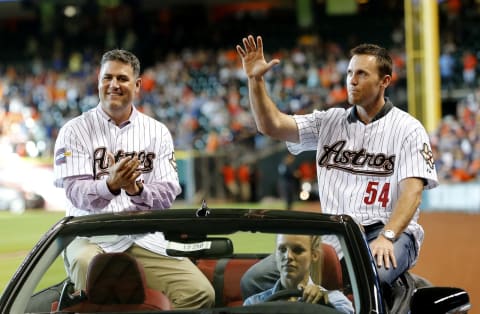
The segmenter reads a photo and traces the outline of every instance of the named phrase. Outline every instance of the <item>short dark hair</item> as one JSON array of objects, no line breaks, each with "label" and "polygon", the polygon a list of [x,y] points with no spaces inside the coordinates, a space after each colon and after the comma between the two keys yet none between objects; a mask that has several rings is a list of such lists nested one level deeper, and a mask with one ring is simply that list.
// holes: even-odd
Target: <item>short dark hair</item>
[{"label": "short dark hair", "polygon": [[386,49],[377,45],[373,44],[368,44],[360,44],[349,51],[352,58],[355,55],[368,55],[375,56],[377,61],[378,70],[381,77],[388,75],[392,75],[393,62],[391,57]]},{"label": "short dark hair", "polygon": [[119,61],[123,63],[128,64],[132,67],[135,77],[139,77],[140,73],[140,62],[138,58],[132,53],[128,51],[120,49],[116,49],[105,52],[104,54],[103,54],[100,65],[103,66],[106,62],[111,61]]}]

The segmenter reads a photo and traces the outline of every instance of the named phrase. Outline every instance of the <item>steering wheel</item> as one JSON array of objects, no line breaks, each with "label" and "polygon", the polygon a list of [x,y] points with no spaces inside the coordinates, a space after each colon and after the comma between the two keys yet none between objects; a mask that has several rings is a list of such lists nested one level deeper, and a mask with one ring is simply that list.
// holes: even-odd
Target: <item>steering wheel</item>
[{"label": "steering wheel", "polygon": [[[265,301],[266,302],[270,302],[289,299],[289,298],[294,297],[300,298],[298,302],[305,302],[302,298],[303,294],[303,290],[295,289],[284,289],[286,290],[281,290],[276,292],[268,297]],[[329,307],[334,308],[330,303],[326,303],[324,298],[320,298],[316,303],[316,304],[323,305]]]},{"label": "steering wheel", "polygon": [[283,290],[280,290],[269,296],[265,301],[266,302],[271,302],[275,301],[288,299],[292,297],[294,297],[301,298],[303,295],[303,291],[298,289],[287,289]]}]

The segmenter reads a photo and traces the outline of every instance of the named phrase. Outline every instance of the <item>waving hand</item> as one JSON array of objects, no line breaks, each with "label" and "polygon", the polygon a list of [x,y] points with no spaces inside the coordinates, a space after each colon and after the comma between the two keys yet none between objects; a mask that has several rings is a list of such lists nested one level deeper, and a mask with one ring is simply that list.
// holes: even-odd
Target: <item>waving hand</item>
[{"label": "waving hand", "polygon": [[243,47],[237,44],[236,49],[242,60],[242,64],[245,72],[248,77],[258,79],[262,77],[265,73],[281,61],[278,59],[274,59],[267,63],[264,56],[263,49],[263,42],[261,36],[257,36],[256,42],[252,34],[242,39]]}]

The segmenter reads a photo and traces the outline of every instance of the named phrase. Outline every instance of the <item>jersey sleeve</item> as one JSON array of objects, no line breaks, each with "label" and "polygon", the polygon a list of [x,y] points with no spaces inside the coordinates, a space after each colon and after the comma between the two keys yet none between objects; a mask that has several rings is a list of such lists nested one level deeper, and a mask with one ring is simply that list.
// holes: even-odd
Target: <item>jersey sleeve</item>
[{"label": "jersey sleeve", "polygon": [[54,155],[54,183],[56,187],[63,188],[63,179],[69,177],[84,175],[93,175],[90,155],[87,148],[89,145],[85,142],[86,136],[78,136],[78,130],[75,126],[69,123],[62,128],[59,133],[55,144]]},{"label": "jersey sleeve", "polygon": [[176,160],[174,152],[174,146],[172,137],[168,129],[164,126],[161,126],[161,134],[158,135],[161,140],[160,146],[157,152],[159,154],[159,158],[156,158],[153,176],[158,183],[158,181],[162,182],[166,181],[179,183]]},{"label": "jersey sleeve", "polygon": [[399,178],[400,180],[411,177],[423,178],[426,182],[424,189],[430,189],[436,187],[438,184],[437,174],[430,142],[428,135],[423,128],[418,127],[406,137],[400,152],[399,169]]},{"label": "jersey sleeve", "polygon": [[319,111],[314,111],[313,113],[304,115],[294,115],[293,117],[295,120],[298,128],[300,143],[286,142],[287,148],[292,154],[297,155],[304,151],[312,151],[317,149],[319,134],[319,122],[321,119],[322,113]]}]

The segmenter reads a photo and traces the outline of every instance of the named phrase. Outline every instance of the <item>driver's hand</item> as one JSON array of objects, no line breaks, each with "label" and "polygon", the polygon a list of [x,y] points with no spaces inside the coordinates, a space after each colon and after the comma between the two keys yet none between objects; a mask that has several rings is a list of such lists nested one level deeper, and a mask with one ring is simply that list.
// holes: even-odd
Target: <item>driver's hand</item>
[{"label": "driver's hand", "polygon": [[311,284],[312,285],[303,286],[299,285],[299,289],[303,290],[303,294],[302,298],[304,302],[309,303],[314,303],[312,304],[321,303],[328,304],[328,291],[325,289],[317,285]]}]

